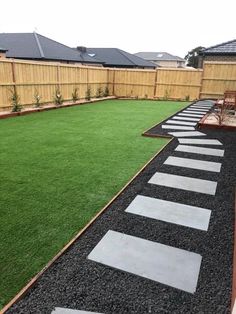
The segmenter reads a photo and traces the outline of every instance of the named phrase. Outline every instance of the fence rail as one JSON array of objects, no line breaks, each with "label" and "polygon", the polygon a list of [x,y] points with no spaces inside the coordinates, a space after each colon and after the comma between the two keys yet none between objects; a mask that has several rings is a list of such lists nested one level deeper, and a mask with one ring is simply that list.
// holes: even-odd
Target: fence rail
[{"label": "fence rail", "polygon": [[42,98],[42,102],[52,102],[53,96],[57,87],[59,87],[64,99],[71,100],[73,89],[78,88],[80,98],[84,98],[89,86],[94,97],[100,87],[103,91],[108,86],[110,95],[121,97],[130,97],[193,100],[200,98],[217,98],[223,95],[225,90],[236,90],[236,63],[230,62],[205,62],[203,69],[198,70],[188,69],[181,69],[159,68],[155,70],[127,69],[118,69],[65,64],[44,62],[32,62],[21,60],[8,59],[0,61],[0,109],[11,107],[10,96],[12,90],[16,90],[20,97],[21,105],[32,105],[34,102],[34,96],[37,91]]}]

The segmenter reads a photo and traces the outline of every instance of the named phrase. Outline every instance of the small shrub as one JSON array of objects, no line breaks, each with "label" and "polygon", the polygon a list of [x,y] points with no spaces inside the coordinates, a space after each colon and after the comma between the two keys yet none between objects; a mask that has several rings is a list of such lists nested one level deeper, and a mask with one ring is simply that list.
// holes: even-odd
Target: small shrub
[{"label": "small shrub", "polygon": [[76,103],[79,99],[79,97],[78,88],[74,88],[73,92],[72,93],[72,97],[73,103]]},{"label": "small shrub", "polygon": [[37,109],[38,108],[42,105],[40,103],[41,97],[42,96],[40,96],[38,91],[36,89],[34,96],[34,102],[35,100],[34,105]]},{"label": "small shrub", "polygon": [[10,99],[12,106],[12,112],[20,112],[22,109],[22,105],[20,103],[20,97],[16,90],[15,89],[11,90],[13,89],[10,90],[11,94]]},{"label": "small shrub", "polygon": [[60,91],[59,87],[57,87],[55,93],[54,98],[53,96],[54,103],[57,105],[55,106],[59,106],[62,105],[64,100]]},{"label": "small shrub", "polygon": [[88,102],[91,98],[91,89],[89,85],[85,94],[85,98]]},{"label": "small shrub", "polygon": [[167,89],[166,88],[165,93],[163,99],[166,100],[168,100],[170,95]]},{"label": "small shrub", "polygon": [[185,101],[189,101],[190,99],[190,95],[186,95],[185,97]]},{"label": "small shrub", "polygon": [[96,94],[96,98],[101,98],[102,96],[102,89],[100,86],[97,90]]},{"label": "small shrub", "polygon": [[145,93],[144,98],[147,99],[148,97],[147,93],[146,95]]},{"label": "small shrub", "polygon": [[106,86],[103,94],[104,97],[108,97],[109,95],[109,90],[108,86]]}]

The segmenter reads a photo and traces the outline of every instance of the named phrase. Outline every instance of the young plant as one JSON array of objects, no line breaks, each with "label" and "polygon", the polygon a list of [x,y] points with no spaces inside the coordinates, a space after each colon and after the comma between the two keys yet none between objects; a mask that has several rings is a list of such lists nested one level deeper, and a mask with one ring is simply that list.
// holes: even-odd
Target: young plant
[{"label": "young plant", "polygon": [[91,98],[91,89],[89,85],[85,94],[85,98],[88,102]]},{"label": "young plant", "polygon": [[168,100],[170,95],[168,90],[166,88],[164,96],[164,100]]},{"label": "young plant", "polygon": [[40,103],[41,97],[42,96],[40,96],[38,91],[36,89],[34,96],[34,102],[35,100],[34,105],[37,109],[38,108],[42,105]]},{"label": "young plant", "polygon": [[96,94],[96,98],[101,98],[102,96],[102,89],[100,86],[97,90]]},{"label": "young plant", "polygon": [[57,87],[55,93],[54,98],[53,96],[54,103],[57,105],[55,106],[59,106],[62,105],[64,100],[60,91],[59,87]]},{"label": "young plant", "polygon": [[73,92],[72,93],[72,97],[73,103],[76,103],[79,99],[79,97],[78,88],[74,88]]},{"label": "young plant", "polygon": [[10,90],[11,94],[10,99],[12,106],[12,112],[20,112],[22,108],[22,105],[20,103],[20,97],[16,90],[14,89],[12,89]]},{"label": "young plant", "polygon": [[232,105],[224,101],[222,104],[220,104],[216,105],[213,109],[213,114],[218,122],[218,123],[220,126],[227,120],[230,115],[230,110],[232,106]]},{"label": "young plant", "polygon": [[185,101],[189,101],[190,99],[190,95],[186,95],[185,97]]},{"label": "young plant", "polygon": [[104,97],[108,97],[109,95],[109,90],[108,86],[106,86],[103,94]]}]

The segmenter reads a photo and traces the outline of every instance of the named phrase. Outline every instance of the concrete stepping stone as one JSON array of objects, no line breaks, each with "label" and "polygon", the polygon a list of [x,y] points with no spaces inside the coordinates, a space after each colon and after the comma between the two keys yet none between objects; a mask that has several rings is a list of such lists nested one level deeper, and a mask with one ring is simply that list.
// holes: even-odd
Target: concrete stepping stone
[{"label": "concrete stepping stone", "polygon": [[190,106],[200,106],[207,107],[211,107],[215,104],[198,103],[195,103]]},{"label": "concrete stepping stone", "polygon": [[198,118],[183,117],[178,116],[174,116],[174,117],[171,118],[175,120],[188,121],[196,121],[196,122],[201,120]]},{"label": "concrete stepping stone", "polygon": [[180,116],[195,117],[196,117],[200,118],[204,116],[203,114],[199,114],[189,113],[179,113],[176,115]]},{"label": "concrete stepping stone", "polygon": [[192,114],[190,115],[194,114],[195,116],[195,114],[200,116],[204,116],[205,114],[205,112],[200,112],[194,111],[184,110],[180,113],[178,114]]},{"label": "concrete stepping stone", "polygon": [[77,310],[65,308],[55,307],[55,310],[52,311],[51,314],[103,314],[101,313],[94,312],[79,310]]},{"label": "concrete stepping stone", "polygon": [[194,117],[199,117],[200,118],[204,116],[206,114],[198,113],[200,114],[195,113],[191,113],[186,110],[182,111],[184,112],[178,113],[178,116]]},{"label": "concrete stepping stone", "polygon": [[195,110],[191,109],[187,109],[186,111],[185,109],[185,113],[187,111],[189,113],[204,114],[205,114],[209,111],[208,110],[204,111],[206,110],[202,111],[204,110],[197,110],[193,109]]},{"label": "concrete stepping stone", "polygon": [[211,210],[206,209],[198,207],[181,204],[179,203],[162,200],[140,195],[135,197],[135,198],[127,208],[126,212],[151,218],[167,222],[185,226],[197,229],[207,231],[211,214]]},{"label": "concrete stepping stone", "polygon": [[221,163],[217,162],[213,162],[200,160],[189,158],[184,158],[172,156],[171,156],[167,158],[167,160],[163,163],[165,164],[173,166],[188,168],[202,170],[213,172],[220,172],[221,168]]},{"label": "concrete stepping stone", "polygon": [[181,125],[196,126],[197,124],[198,123],[194,122],[180,121],[174,120],[167,120],[166,123],[173,124]]},{"label": "concrete stepping stone", "polygon": [[212,195],[215,195],[217,184],[217,182],[212,181],[189,177],[176,175],[165,173],[156,172],[149,181],[148,183],[163,186],[180,189],[195,192]]},{"label": "concrete stepping stone", "polygon": [[204,111],[200,111],[189,109],[182,111],[185,113],[190,113],[193,114],[191,113],[196,114],[204,114],[205,116],[206,112]]},{"label": "concrete stepping stone", "polygon": [[193,108],[189,108],[186,110],[191,112],[194,111],[198,113],[198,112],[203,113],[205,113],[209,111],[208,109]]},{"label": "concrete stepping stone", "polygon": [[222,145],[222,144],[219,140],[213,139],[193,139],[189,138],[187,139],[178,139],[179,143],[183,144],[187,144],[202,145]]},{"label": "concrete stepping stone", "polygon": [[194,136],[203,136],[207,135],[203,133],[198,131],[188,131],[184,132],[169,132],[167,133],[175,137],[187,137],[191,136],[189,137]]},{"label": "concrete stepping stone", "polygon": [[195,128],[193,127],[187,126],[171,125],[162,125],[162,129],[166,129],[181,130],[195,130]]},{"label": "concrete stepping stone", "polygon": [[124,271],[152,280],[193,294],[196,290],[199,273],[201,264],[202,256],[198,254],[152,241],[109,230],[89,255],[87,259],[118,269]]},{"label": "concrete stepping stone", "polygon": [[211,100],[202,100],[198,101],[194,104],[201,104],[208,105],[212,105],[212,107],[215,103],[215,101]]},{"label": "concrete stepping stone", "polygon": [[195,105],[189,107],[187,108],[201,109],[205,110],[209,110],[213,107],[207,106],[193,106]]},{"label": "concrete stepping stone", "polygon": [[224,155],[224,150],[219,149],[207,148],[194,146],[184,145],[178,145],[175,149],[175,151],[187,152],[190,153],[206,155],[213,156],[223,157]]}]

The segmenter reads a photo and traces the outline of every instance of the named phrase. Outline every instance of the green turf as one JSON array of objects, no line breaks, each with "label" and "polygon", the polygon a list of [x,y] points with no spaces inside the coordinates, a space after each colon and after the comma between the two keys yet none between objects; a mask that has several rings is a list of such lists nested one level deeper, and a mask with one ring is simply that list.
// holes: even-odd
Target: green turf
[{"label": "green turf", "polygon": [[174,113],[187,105],[187,103],[175,102],[128,100],[110,100],[104,102],[45,112],[3,120],[0,120],[0,131],[1,137],[0,148],[1,184],[0,207],[1,234],[0,241],[0,304],[4,304],[18,292],[20,288],[48,262],[124,185],[167,141],[166,139],[157,139],[142,137],[141,132]]}]

